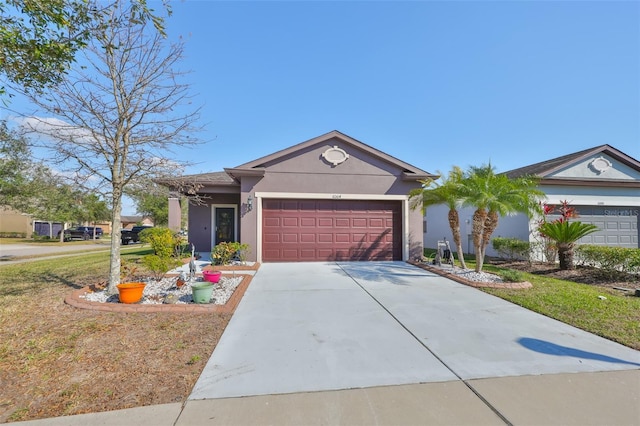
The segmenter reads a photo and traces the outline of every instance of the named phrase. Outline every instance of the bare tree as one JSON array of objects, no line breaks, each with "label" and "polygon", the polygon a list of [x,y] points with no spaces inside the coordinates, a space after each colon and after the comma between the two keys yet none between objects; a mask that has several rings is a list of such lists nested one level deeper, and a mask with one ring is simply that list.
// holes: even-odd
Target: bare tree
[{"label": "bare tree", "polygon": [[73,178],[75,184],[101,192],[112,207],[112,232],[110,269],[107,292],[117,293],[116,285],[120,283],[120,242],[122,198],[126,187],[138,179],[154,179],[179,174],[186,164],[176,159],[176,152],[197,144],[197,140],[192,137],[201,108],[192,106],[189,86],[178,81],[185,74],[175,69],[183,55],[183,43],[166,44],[164,36],[145,19],[140,8],[130,2],[119,0],[107,8],[92,40],[78,59],[78,65],[45,97],[30,97],[32,101],[51,116],[31,117],[27,120],[31,130],[37,132],[52,152],[55,164]]}]

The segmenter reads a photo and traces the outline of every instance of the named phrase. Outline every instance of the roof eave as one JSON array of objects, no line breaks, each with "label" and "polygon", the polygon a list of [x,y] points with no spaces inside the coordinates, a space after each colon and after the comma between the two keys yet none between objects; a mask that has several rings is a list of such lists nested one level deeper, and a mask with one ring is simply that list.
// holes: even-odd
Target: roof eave
[{"label": "roof eave", "polygon": [[634,180],[597,180],[593,179],[587,180],[583,179],[561,178],[542,178],[539,182],[540,185],[548,185],[559,186],[559,185],[572,186],[607,187],[640,188],[640,181]]}]

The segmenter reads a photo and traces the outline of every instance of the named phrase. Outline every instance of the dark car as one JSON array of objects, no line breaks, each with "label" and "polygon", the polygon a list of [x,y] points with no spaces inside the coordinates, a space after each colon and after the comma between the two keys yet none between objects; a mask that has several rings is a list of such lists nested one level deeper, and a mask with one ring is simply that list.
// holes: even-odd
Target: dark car
[{"label": "dark car", "polygon": [[121,245],[127,245],[131,243],[139,242],[139,232],[140,232],[146,229],[152,228],[154,226],[147,226],[141,225],[143,226],[134,226],[131,230],[123,229],[121,232]]},{"label": "dark car", "polygon": [[[64,234],[63,241],[70,241],[74,239],[83,240],[88,240],[93,237],[84,229],[77,229],[73,228],[71,229],[65,229]],[[57,232],[57,238],[59,239],[62,231]]]},{"label": "dark car", "polygon": [[94,235],[94,227],[95,229],[95,237],[99,239],[100,238],[102,237],[103,233],[103,231],[101,227],[84,226],[80,226],[76,229],[85,231],[89,234],[92,239]]}]

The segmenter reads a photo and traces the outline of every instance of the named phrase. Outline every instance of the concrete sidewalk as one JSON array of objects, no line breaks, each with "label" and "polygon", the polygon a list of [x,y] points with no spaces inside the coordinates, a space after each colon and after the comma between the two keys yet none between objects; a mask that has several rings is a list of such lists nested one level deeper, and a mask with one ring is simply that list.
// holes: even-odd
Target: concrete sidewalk
[{"label": "concrete sidewalk", "polygon": [[636,425],[640,423],[640,352],[631,349],[532,312],[474,289],[400,262],[267,264],[260,267],[187,402],[31,422],[23,424],[88,425],[313,424],[488,424]]}]

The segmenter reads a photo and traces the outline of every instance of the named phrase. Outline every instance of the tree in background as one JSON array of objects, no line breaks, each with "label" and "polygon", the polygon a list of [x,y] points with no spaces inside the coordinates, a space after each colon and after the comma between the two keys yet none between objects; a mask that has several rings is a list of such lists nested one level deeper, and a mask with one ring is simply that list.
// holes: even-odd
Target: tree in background
[{"label": "tree in background", "polygon": [[528,176],[512,179],[503,174],[496,174],[494,168],[490,164],[479,167],[470,167],[466,173],[461,189],[461,197],[465,206],[475,207],[472,225],[472,235],[476,256],[476,272],[481,272],[483,267],[485,252],[492,235],[498,224],[499,216],[506,216],[518,213],[524,213],[531,217],[540,210],[540,200],[545,194],[537,188],[538,179]]},{"label": "tree in background", "polygon": [[458,209],[462,201],[462,187],[464,179],[464,173],[461,168],[454,166],[445,178],[439,171],[440,179],[439,183],[433,179],[421,181],[422,187],[410,191],[411,207],[413,209],[420,207],[423,215],[429,206],[444,204],[449,207],[448,218],[450,229],[451,229],[459,260],[462,268],[466,268],[460,231],[460,223]]},{"label": "tree in background", "polygon": [[28,191],[27,186],[29,180],[28,173],[33,170],[31,151],[26,139],[8,128],[6,121],[0,121],[0,205],[5,206],[15,207],[16,198]]},{"label": "tree in background", "polygon": [[127,195],[134,201],[137,213],[150,218],[153,222],[155,226],[167,226],[168,222],[168,214],[169,210],[168,206],[169,188],[159,185],[152,181],[140,179],[130,185],[127,191]]},{"label": "tree in background", "polygon": [[106,202],[98,197],[96,194],[87,194],[80,202],[80,214],[78,220],[80,222],[90,222],[93,226],[93,239],[96,240],[96,222],[107,220],[111,217],[111,212]]},{"label": "tree in background", "polygon": [[[26,91],[41,92],[61,81],[69,71],[79,50],[85,47],[91,39],[93,32],[103,23],[102,16],[110,9],[100,3],[86,0],[4,0],[0,6],[0,72],[14,89],[22,93]],[[163,31],[163,23],[146,4],[146,0],[131,0],[131,6],[138,10],[143,19],[150,19],[159,31]],[[0,95],[6,93],[6,87],[0,87]]]},{"label": "tree in background", "polygon": [[24,122],[34,132],[38,133],[44,142],[43,147],[52,150],[54,163],[72,177],[76,186],[90,189],[103,195],[112,208],[112,227],[110,271],[107,290],[110,294],[117,292],[116,286],[120,281],[120,241],[122,198],[128,185],[137,180],[177,175],[184,165],[176,161],[173,151],[195,146],[196,142],[191,136],[196,121],[199,117],[199,108],[192,108],[187,86],[178,81],[182,74],[174,70],[183,55],[183,43],[166,45],[162,34],[149,25],[149,16],[146,10],[123,0],[104,7],[88,45],[82,51],[81,67],[76,67],[45,96],[29,96],[32,102],[48,113],[50,117],[31,117]]}]

